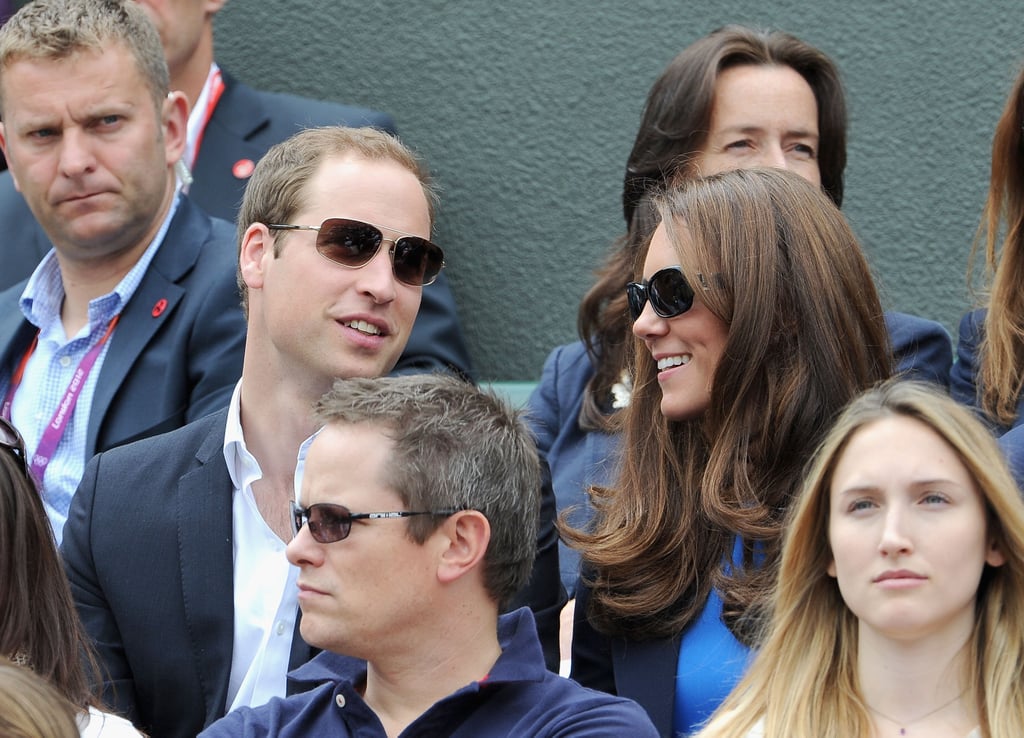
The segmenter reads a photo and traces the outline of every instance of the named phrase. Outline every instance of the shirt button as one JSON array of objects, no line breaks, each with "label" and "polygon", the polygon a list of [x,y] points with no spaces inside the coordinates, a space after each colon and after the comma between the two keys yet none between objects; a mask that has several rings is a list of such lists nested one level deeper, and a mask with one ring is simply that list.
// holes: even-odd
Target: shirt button
[{"label": "shirt button", "polygon": [[59,362],[62,367],[67,368],[71,363],[71,358],[67,355],[60,357]]},{"label": "shirt button", "polygon": [[343,694],[339,693],[335,699],[336,703],[339,708],[344,708],[346,704],[346,700]]},{"label": "shirt button", "polygon": [[279,621],[276,626],[276,632],[278,636],[283,635],[286,631],[286,625],[283,621]]}]

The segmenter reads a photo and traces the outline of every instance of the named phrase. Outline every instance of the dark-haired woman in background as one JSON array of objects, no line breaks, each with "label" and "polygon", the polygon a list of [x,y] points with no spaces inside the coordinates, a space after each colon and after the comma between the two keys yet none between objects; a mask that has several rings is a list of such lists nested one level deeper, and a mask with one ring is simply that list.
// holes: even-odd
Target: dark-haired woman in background
[{"label": "dark-haired woman in background", "polygon": [[[677,176],[699,176],[739,168],[758,166],[789,169],[819,186],[837,206],[842,205],[846,156],[847,107],[839,73],[831,59],[820,50],[785,32],[756,30],[734,25],[720,29],[686,47],[664,70],[649,91],[636,138],[627,163],[623,191],[623,208],[627,231],[615,244],[578,310],[578,328],[582,341],[556,348],[546,360],[542,377],[529,405],[540,452],[547,460],[560,510],[578,506],[570,522],[581,526],[589,516],[586,491],[593,485],[606,485],[614,479],[618,458],[617,414],[629,401],[632,379],[627,360],[630,324],[624,290],[657,223],[648,195]],[[953,354],[949,335],[941,324],[906,314],[887,312],[886,319],[899,372],[946,386]],[[559,552],[563,581],[571,595],[578,569],[578,555],[563,545]]]}]

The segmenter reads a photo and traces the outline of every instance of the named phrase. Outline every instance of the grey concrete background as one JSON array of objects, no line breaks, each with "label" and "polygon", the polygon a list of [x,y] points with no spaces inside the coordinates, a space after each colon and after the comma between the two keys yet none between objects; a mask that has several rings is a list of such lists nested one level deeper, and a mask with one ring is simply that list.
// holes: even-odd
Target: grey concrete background
[{"label": "grey concrete background", "polygon": [[549,348],[575,338],[575,310],[596,266],[621,228],[620,179],[648,89],[667,62],[693,40],[730,21],[788,30],[822,49],[837,61],[850,94],[851,128],[844,210],[869,254],[887,307],[938,319],[952,331],[971,301],[966,282],[967,257],[984,197],[992,131],[1024,52],[1019,1],[817,2],[734,0],[706,3],[659,0],[514,0],[500,4],[478,0],[231,0],[216,20],[217,58],[228,70],[253,85],[383,109],[394,115],[404,140],[424,156],[444,191],[435,240],[444,245],[467,336],[481,379],[537,379]]}]

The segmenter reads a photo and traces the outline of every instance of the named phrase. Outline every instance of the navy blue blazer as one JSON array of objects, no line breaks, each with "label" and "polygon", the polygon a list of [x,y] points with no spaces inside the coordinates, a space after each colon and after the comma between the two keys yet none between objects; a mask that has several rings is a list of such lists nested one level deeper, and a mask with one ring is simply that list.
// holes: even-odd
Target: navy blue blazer
[{"label": "navy blue blazer", "polygon": [[[152,736],[192,738],[225,713],[233,647],[234,610],[232,503],[233,487],[223,455],[226,409],[167,434],[124,446],[92,458],[72,502],[61,548],[75,603],[87,634],[95,643],[101,663],[104,700]],[[508,609],[529,605],[533,611],[549,668],[557,668],[559,612],[566,599],[558,575],[554,499],[543,499],[537,555],[530,581]],[[290,669],[302,664],[315,654],[295,629]]]},{"label": "navy blue blazer", "polygon": [[[193,173],[194,181],[189,190],[189,197],[209,213],[234,223],[248,178],[234,175],[234,164],[246,160],[256,163],[270,147],[306,127],[332,125],[371,126],[394,134],[395,128],[391,115],[372,110],[285,94],[257,90],[238,81],[226,72],[222,72],[225,88],[206,128]],[[455,301],[447,278],[443,272],[435,283],[424,288],[422,302],[410,339],[395,371],[449,370],[471,377],[473,368],[457,314]],[[0,172],[0,219],[5,231],[4,265],[0,273],[0,290],[27,278],[52,245],[36,222],[22,196],[15,190],[9,171]],[[231,252],[234,257],[236,240],[232,238]]]},{"label": "navy blue blazer", "polygon": [[[593,375],[593,367],[581,341],[555,348],[545,361],[542,377],[528,403],[528,418],[537,440],[538,450],[549,466],[559,512],[574,506],[570,521],[579,527],[589,516],[586,491],[593,485],[604,486],[614,482],[619,450],[618,436],[601,432],[585,432],[579,428],[578,420],[587,384]],[[898,371],[911,378],[932,381],[946,387],[952,358],[952,346],[948,331],[939,323],[907,314],[886,312],[886,322],[895,357]],[[578,572],[579,554],[560,543],[560,563],[563,582],[568,592],[573,592]]]},{"label": "navy blue blazer", "polygon": [[[210,217],[182,196],[164,240],[135,293],[124,308],[101,368],[89,416],[86,444],[86,458],[117,445],[174,429],[227,405],[241,370],[246,328],[235,279],[234,230],[229,223]],[[9,378],[38,331],[20,312],[19,303],[25,281],[0,293],[0,374]],[[166,308],[154,317],[154,306],[161,300],[167,300]]]},{"label": "navy blue blazer", "polygon": [[969,312],[962,317],[959,325],[957,349],[957,360],[951,371],[950,380],[950,395],[959,402],[977,410],[979,415],[999,434],[1020,426],[1024,421],[1024,397],[1019,398],[1016,419],[1008,426],[1003,426],[994,422],[981,411],[979,393],[980,389],[979,370],[979,352],[984,333],[984,323],[987,313],[987,309],[978,309]]},{"label": "navy blue blazer", "polygon": [[[233,643],[232,484],[222,451],[227,417],[226,408],[175,431],[99,454],[90,461],[72,502],[61,548],[73,595],[84,629],[96,646],[102,670],[103,699],[113,708],[152,736],[191,738],[225,712]],[[312,652],[298,637],[293,642],[292,667],[305,662]]]}]

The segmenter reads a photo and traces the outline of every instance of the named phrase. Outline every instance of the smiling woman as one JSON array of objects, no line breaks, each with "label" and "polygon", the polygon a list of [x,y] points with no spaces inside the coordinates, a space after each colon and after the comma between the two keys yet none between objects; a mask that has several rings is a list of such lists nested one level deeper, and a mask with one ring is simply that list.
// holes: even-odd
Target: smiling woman
[{"label": "smiling woman", "polygon": [[771,629],[757,659],[700,738],[855,736],[897,734],[956,738],[1024,735],[1024,695],[1019,676],[1024,644],[1019,625],[1024,614],[1024,506],[994,440],[974,415],[943,394],[917,383],[891,382],[862,394],[844,411],[814,459],[784,542]]},{"label": "smiling woman", "polygon": [[664,735],[688,734],[706,719],[739,678],[758,639],[775,575],[785,515],[800,486],[803,468],[833,418],[848,400],[890,373],[889,341],[877,293],[862,250],[836,205],[821,189],[795,173],[776,169],[738,169],[679,184],[655,200],[660,220],[643,260],[642,280],[627,287],[636,339],[631,403],[625,410],[622,467],[615,489],[593,489],[595,513],[592,525],[563,528],[564,538],[580,551],[584,564],[574,626],[572,676],[585,685],[638,699]]}]

